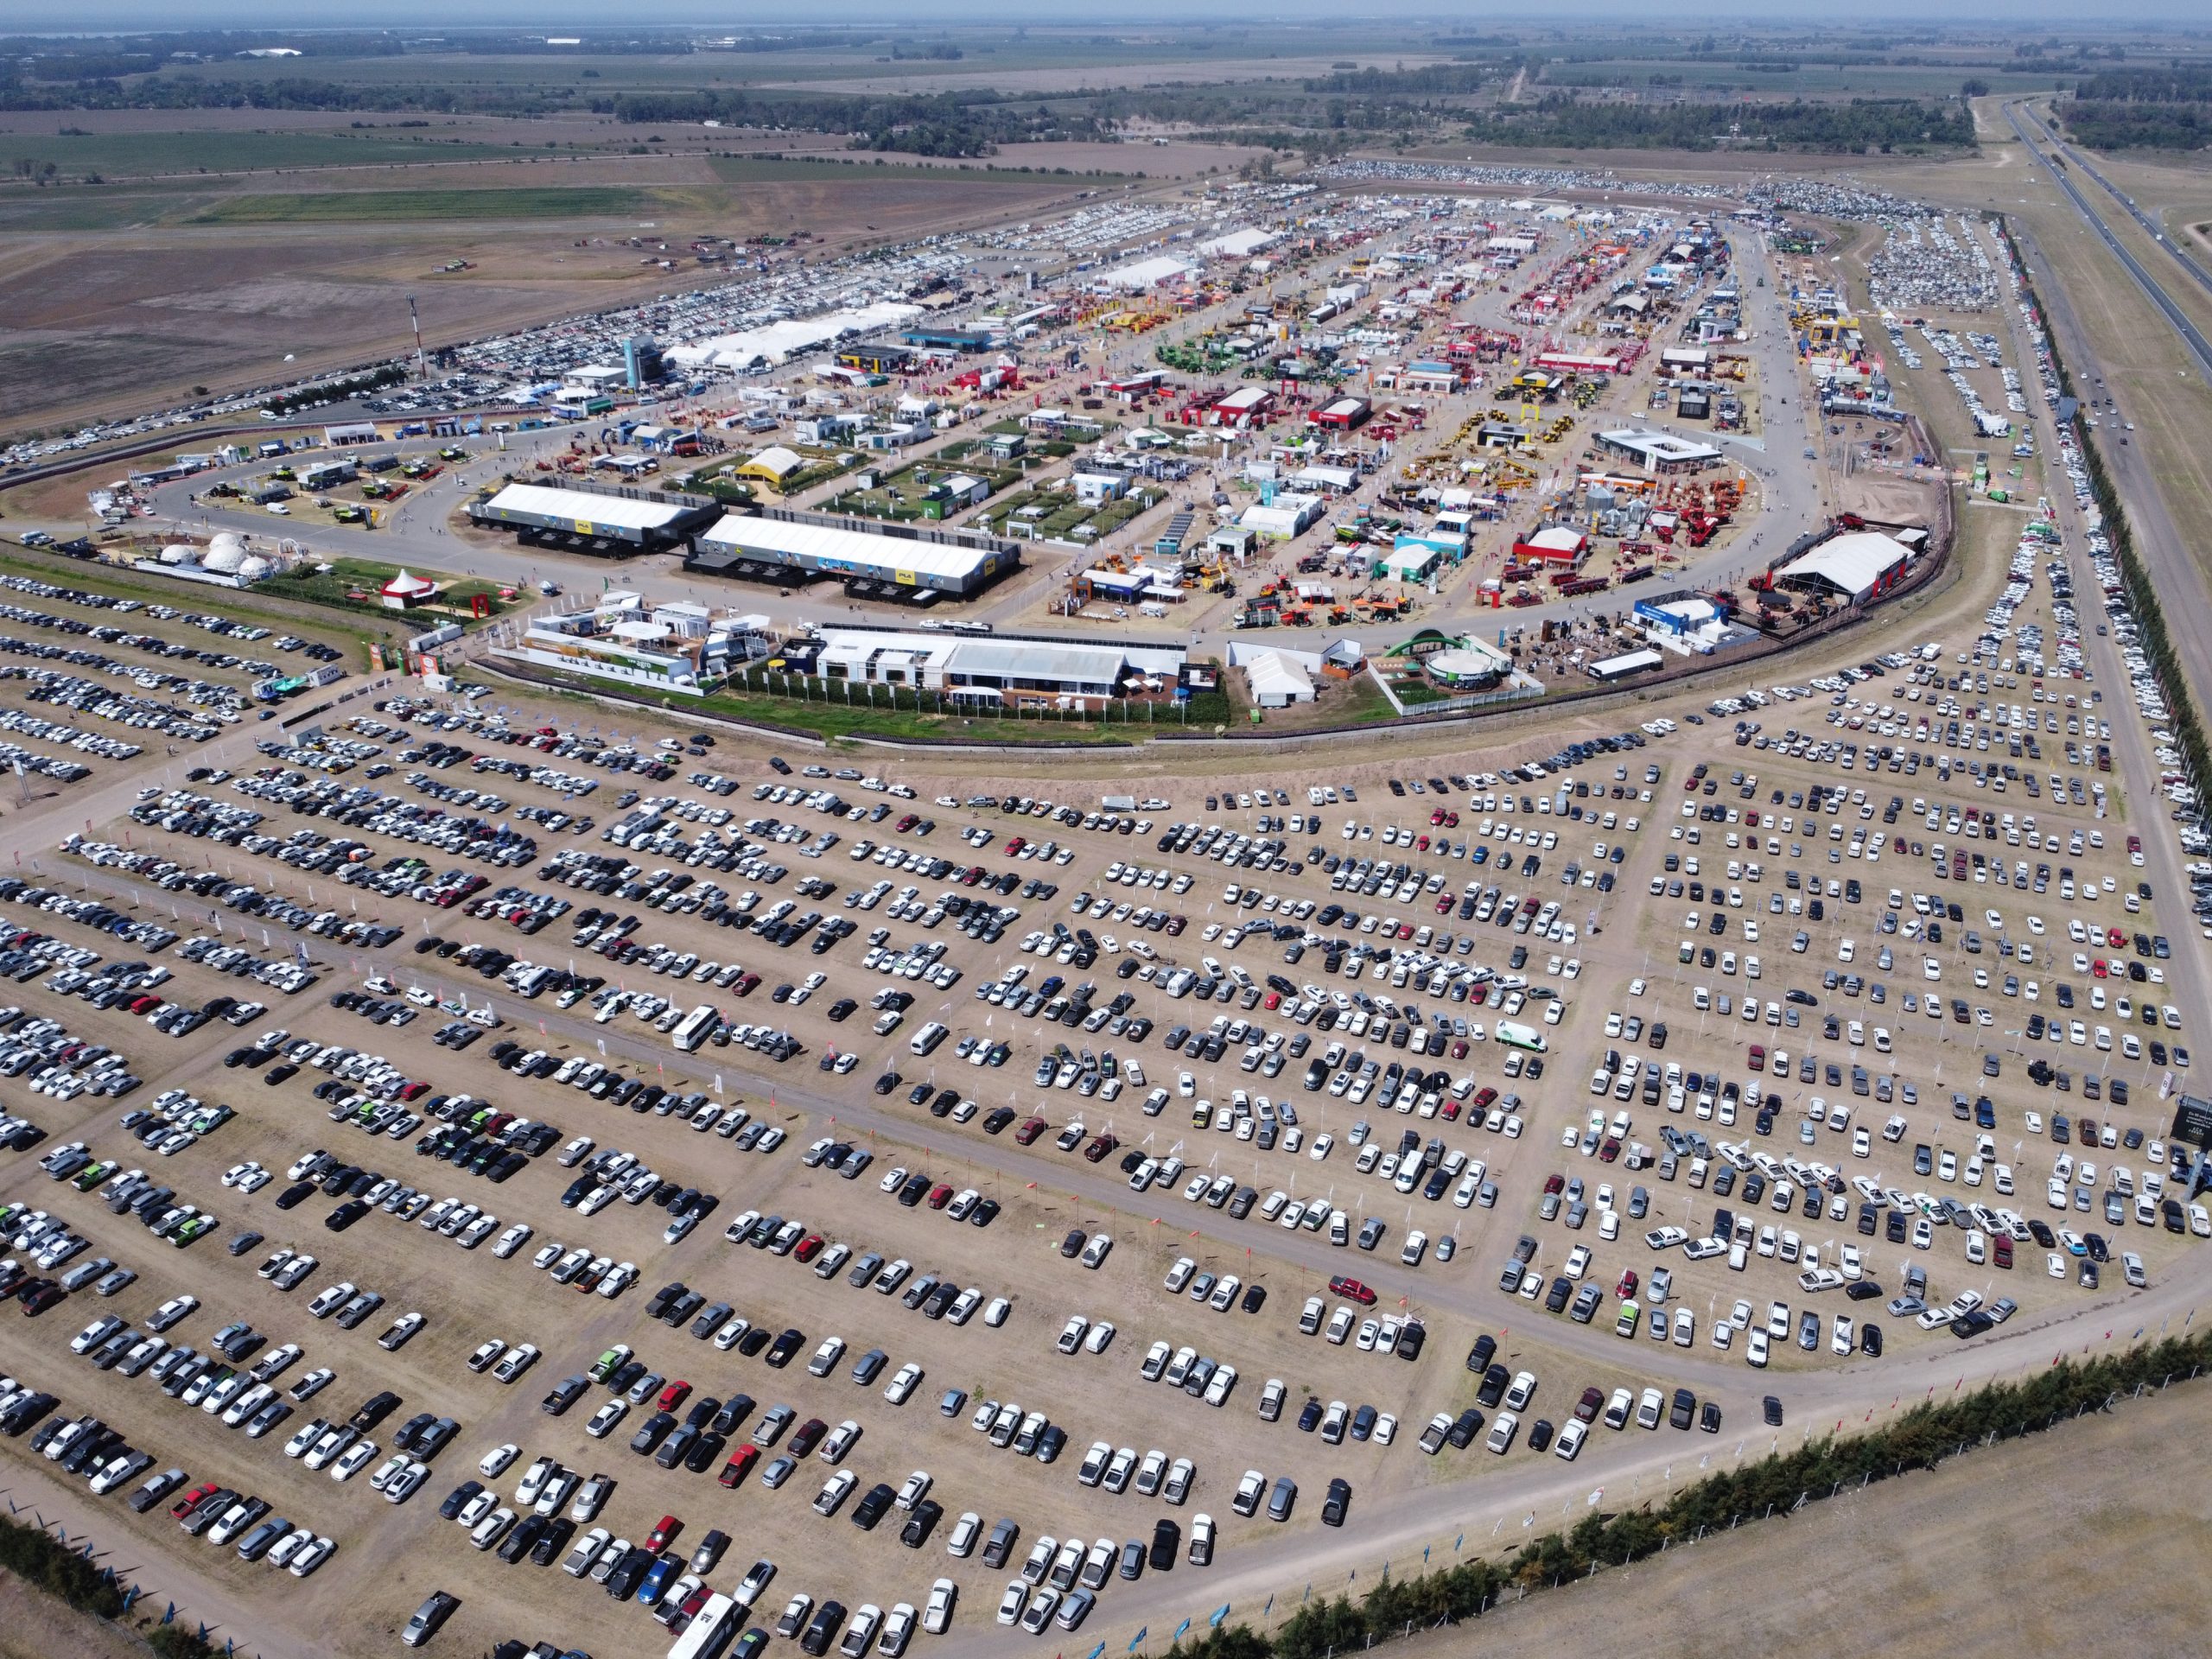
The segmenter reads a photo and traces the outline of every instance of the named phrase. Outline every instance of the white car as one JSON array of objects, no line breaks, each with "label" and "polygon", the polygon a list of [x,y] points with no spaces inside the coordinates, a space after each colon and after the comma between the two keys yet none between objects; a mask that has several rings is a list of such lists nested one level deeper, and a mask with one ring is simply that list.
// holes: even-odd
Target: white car
[{"label": "white car", "polygon": [[940,1577],[933,1582],[922,1618],[922,1627],[927,1633],[943,1635],[949,1628],[957,1599],[957,1587],[952,1580]]}]

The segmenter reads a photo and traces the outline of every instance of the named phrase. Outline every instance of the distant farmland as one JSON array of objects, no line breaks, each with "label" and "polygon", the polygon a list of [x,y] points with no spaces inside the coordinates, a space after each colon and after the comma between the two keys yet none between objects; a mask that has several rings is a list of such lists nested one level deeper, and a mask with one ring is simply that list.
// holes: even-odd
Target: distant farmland
[{"label": "distant farmland", "polygon": [[667,213],[677,207],[695,205],[669,193],[613,187],[535,187],[508,189],[450,189],[242,194],[212,203],[187,222],[227,225],[383,221],[627,218]]},{"label": "distant farmland", "polygon": [[0,155],[10,165],[26,159],[36,166],[53,162],[66,179],[97,175],[107,179],[330,167],[360,166],[512,158],[512,148],[444,137],[399,138],[338,132],[195,130],[168,132],[10,133],[0,137]]}]

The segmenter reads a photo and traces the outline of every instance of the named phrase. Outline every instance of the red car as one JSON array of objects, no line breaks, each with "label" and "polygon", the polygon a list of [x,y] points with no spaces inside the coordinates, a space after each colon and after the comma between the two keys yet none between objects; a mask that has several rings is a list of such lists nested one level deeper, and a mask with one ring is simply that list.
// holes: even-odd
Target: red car
[{"label": "red car", "polygon": [[725,1488],[734,1488],[747,1478],[761,1455],[758,1445],[747,1443],[741,1446],[722,1469],[718,1478],[719,1484]]},{"label": "red car", "polygon": [[931,1209],[941,1211],[950,1203],[955,1190],[948,1184],[940,1183],[933,1187],[927,1195],[926,1203]]},{"label": "red car", "polygon": [[1338,1275],[1330,1281],[1329,1288],[1332,1293],[1344,1297],[1362,1306],[1373,1306],[1377,1300],[1376,1292],[1357,1280]]},{"label": "red car", "polygon": [[659,1394],[657,1403],[659,1410],[672,1413],[682,1405],[692,1391],[692,1385],[684,1381],[676,1381],[669,1383]]},{"label": "red car", "polygon": [[652,1554],[658,1554],[663,1553],[683,1528],[680,1519],[671,1515],[664,1515],[645,1540],[644,1548]]},{"label": "red car", "polygon": [[1083,1154],[1086,1160],[1095,1163],[1101,1162],[1120,1145],[1118,1139],[1111,1135],[1102,1134],[1092,1140],[1085,1147]]},{"label": "red car", "polygon": [[1025,837],[1016,836],[1007,842],[1003,849],[1004,854],[1010,857],[1017,856],[1027,843]]},{"label": "red car", "polygon": [[795,1258],[802,1263],[810,1262],[824,1247],[824,1238],[818,1234],[809,1234],[794,1250]]},{"label": "red car", "polygon": [[1018,1144],[1027,1146],[1033,1144],[1050,1127],[1045,1119],[1033,1116],[1022,1122],[1016,1130],[1015,1139]]},{"label": "red car", "polygon": [[21,1305],[25,1317],[36,1317],[66,1300],[68,1293],[56,1282],[44,1281],[29,1294],[22,1295]]},{"label": "red car", "polygon": [[200,1505],[220,1489],[216,1483],[207,1482],[201,1484],[182,1496],[168,1510],[171,1518],[181,1522],[188,1518]]},{"label": "red car", "polygon": [[1759,1072],[1764,1071],[1765,1060],[1765,1050],[1762,1044],[1753,1044],[1749,1046],[1747,1064],[1751,1071]]},{"label": "red car", "polygon": [[1639,1281],[1637,1273],[1633,1269],[1624,1270],[1616,1287],[1616,1295],[1619,1300],[1626,1300],[1634,1297],[1637,1291]]}]

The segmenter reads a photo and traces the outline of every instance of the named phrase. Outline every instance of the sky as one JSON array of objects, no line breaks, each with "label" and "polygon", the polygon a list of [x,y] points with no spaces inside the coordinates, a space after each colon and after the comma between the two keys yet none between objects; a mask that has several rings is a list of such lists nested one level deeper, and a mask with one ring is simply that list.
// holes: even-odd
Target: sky
[{"label": "sky", "polygon": [[[640,0],[618,27],[693,26],[753,29],[779,22],[893,23],[918,28],[958,22],[1033,21],[1038,17],[1032,0],[928,0],[903,5],[883,0],[766,0],[738,8],[721,0]],[[88,0],[61,13],[49,3],[0,0],[0,32],[52,33],[66,14],[69,31],[199,28],[280,28],[300,25],[304,11],[296,0]],[[610,10],[599,0],[378,0],[372,5],[313,8],[314,22],[325,28],[394,27],[607,28]],[[2078,0],[1859,0],[1847,13],[1852,27],[1949,22],[1967,27],[2083,27]],[[1366,0],[1364,13],[1400,20],[1532,27],[1622,18],[1650,23],[1652,9],[1627,0],[1553,0],[1540,9],[1517,4],[1438,5],[1434,0]],[[1204,0],[1195,6],[1163,0],[1118,0],[1101,28],[1148,22],[1339,21],[1345,14],[1338,0]],[[1821,24],[1837,20],[1829,0],[1700,0],[1696,15],[1719,22]],[[2208,15],[2202,0],[2115,0],[2097,12],[2094,28],[2110,28],[2134,22],[2203,27]]]}]

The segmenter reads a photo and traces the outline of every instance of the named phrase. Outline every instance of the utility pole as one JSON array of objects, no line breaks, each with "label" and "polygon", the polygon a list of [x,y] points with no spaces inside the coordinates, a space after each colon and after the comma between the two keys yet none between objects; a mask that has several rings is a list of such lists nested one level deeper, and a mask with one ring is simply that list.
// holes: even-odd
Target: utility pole
[{"label": "utility pole", "polygon": [[416,351],[418,375],[425,383],[429,378],[417,309],[415,297],[410,295],[408,301]]}]

